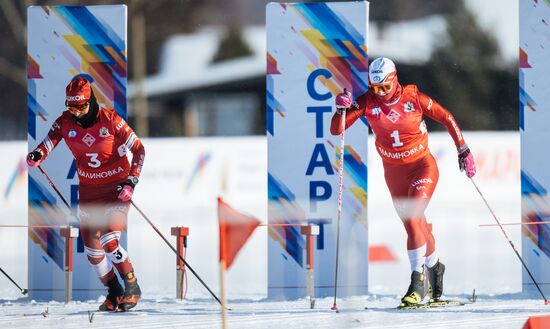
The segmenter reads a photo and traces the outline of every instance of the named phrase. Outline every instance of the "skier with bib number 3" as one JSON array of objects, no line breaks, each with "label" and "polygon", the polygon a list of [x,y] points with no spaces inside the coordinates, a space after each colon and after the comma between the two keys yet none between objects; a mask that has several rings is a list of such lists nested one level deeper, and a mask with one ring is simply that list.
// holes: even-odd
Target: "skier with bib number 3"
[{"label": "skier with bib number 3", "polygon": [[[63,138],[75,159],[79,182],[80,233],[83,240],[88,261],[100,280],[108,289],[108,294],[105,300],[99,307],[99,311],[125,311],[135,307],[142,294],[127,252],[120,244],[120,237],[125,226],[131,198],[143,165],[145,150],[140,140],[126,122],[115,111],[99,107],[90,82],[85,78],[76,76],[66,88],[66,110],[56,119],[44,140],[27,157],[27,164],[32,167],[38,166],[53,150]],[[115,274],[114,267],[125,283],[123,288]],[[132,160],[130,165],[126,154],[128,149],[132,152]]]},{"label": "skier with bib number 3", "polygon": [[466,172],[467,177],[473,177],[476,172],[474,158],[462,135],[461,131],[453,116],[442,106],[425,94],[419,91],[416,85],[401,85],[398,81],[395,64],[388,58],[381,57],[374,60],[369,67],[369,90],[354,101],[350,93],[345,91],[336,96],[336,111],[331,120],[331,134],[337,135],[342,133],[342,114],[345,110],[345,125],[346,129],[361,117],[366,117],[375,137],[375,146],[382,159],[385,180],[392,197],[393,204],[407,232],[407,250],[412,273],[410,285],[399,307],[408,307],[420,304],[428,292],[428,282],[431,291],[430,302],[439,302],[443,292],[443,276],[446,268],[439,260],[432,231],[432,225],[427,222],[424,213],[437,184],[439,175],[437,164],[428,147],[428,133],[424,119],[424,115],[439,122],[446,127],[454,142],[457,149],[459,169]]}]

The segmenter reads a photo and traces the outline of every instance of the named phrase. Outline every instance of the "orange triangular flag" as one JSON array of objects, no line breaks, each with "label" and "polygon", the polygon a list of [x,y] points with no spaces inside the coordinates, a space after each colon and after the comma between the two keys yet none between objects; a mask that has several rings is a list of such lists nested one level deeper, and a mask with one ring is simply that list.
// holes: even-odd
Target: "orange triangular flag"
[{"label": "orange triangular flag", "polygon": [[220,262],[225,262],[225,268],[228,269],[232,264],[237,254],[241,248],[246,242],[251,234],[260,223],[259,219],[240,213],[232,208],[219,197],[218,202],[219,236],[220,234]]}]

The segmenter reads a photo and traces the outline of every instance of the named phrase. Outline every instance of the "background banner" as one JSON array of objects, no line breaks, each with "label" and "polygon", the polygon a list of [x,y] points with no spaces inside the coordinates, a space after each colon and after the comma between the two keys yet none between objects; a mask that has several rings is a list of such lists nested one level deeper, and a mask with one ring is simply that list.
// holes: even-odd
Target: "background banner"
[{"label": "background banner", "polygon": [[[101,106],[115,109],[121,117],[126,118],[126,98],[127,60],[126,56],[127,10],[126,5],[77,7],[73,6],[31,6],[27,10],[28,42],[27,67],[28,87],[28,151],[33,150],[47,134],[53,122],[65,109],[65,87],[75,75],[81,74],[93,81],[94,92]],[[55,150],[42,165],[73,208],[72,214],[59,198],[38,169],[30,169],[29,174],[29,223],[36,225],[78,225],[75,209],[78,203],[78,180],[73,156],[64,143],[60,143]],[[64,239],[55,228],[29,228],[28,261],[30,298],[35,299],[64,300]],[[74,245],[73,299],[95,299],[104,289],[87,262],[81,238]],[[121,242],[125,247],[126,239],[124,234]]]},{"label": "background banner", "polygon": [[[329,127],[334,108],[334,97],[346,87],[356,98],[367,90],[368,59],[367,50],[368,22],[368,2],[350,2],[346,3],[271,3],[266,6],[267,52],[267,125],[268,147],[268,223],[316,223],[320,225],[320,233],[315,242],[315,296],[329,296],[333,294],[334,284],[340,137],[331,135]],[[368,130],[366,121],[358,121],[346,134],[346,146],[344,156],[344,179],[343,210],[340,226],[340,247],[339,296],[367,293],[368,236],[367,231],[367,168],[366,163]],[[305,240],[298,227],[269,227],[268,252],[268,298],[300,298],[306,295],[305,265]]]},{"label": "background banner", "polygon": [[[549,211],[550,203],[548,192],[550,188],[550,176],[547,165],[549,160],[548,145],[550,134],[548,127],[550,120],[550,101],[548,72],[550,72],[550,52],[546,46],[550,37],[548,25],[550,21],[550,2],[546,0],[537,2],[519,1],[520,37],[519,77],[520,81],[520,114],[522,217],[523,222],[537,222],[550,220]],[[535,279],[547,297],[550,293],[550,224],[543,225],[523,225],[522,232],[522,254]],[[539,294],[527,273],[523,270],[523,292]]]}]

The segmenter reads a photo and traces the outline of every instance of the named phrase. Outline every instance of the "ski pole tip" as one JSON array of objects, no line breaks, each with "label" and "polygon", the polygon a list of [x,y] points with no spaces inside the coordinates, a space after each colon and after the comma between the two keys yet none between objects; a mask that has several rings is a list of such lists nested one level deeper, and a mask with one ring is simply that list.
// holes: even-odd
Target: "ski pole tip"
[{"label": "ski pole tip", "polygon": [[28,293],[28,289],[22,289],[21,292],[24,296],[25,295]]},{"label": "ski pole tip", "polygon": [[550,305],[550,301],[549,300],[545,300],[545,305]]},{"label": "ski pole tip", "polygon": [[331,308],[331,310],[336,311],[334,312],[339,313],[338,307],[337,307],[335,303]]}]

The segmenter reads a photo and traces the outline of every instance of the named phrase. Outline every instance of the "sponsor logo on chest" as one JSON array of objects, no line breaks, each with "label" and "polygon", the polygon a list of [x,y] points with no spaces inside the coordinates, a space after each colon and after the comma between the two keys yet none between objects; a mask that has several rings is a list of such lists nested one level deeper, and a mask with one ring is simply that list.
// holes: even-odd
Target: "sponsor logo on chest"
[{"label": "sponsor logo on chest", "polygon": [[103,126],[103,127],[100,128],[99,132],[99,136],[101,137],[105,137],[109,136],[109,132],[107,128]]},{"label": "sponsor logo on chest", "polygon": [[409,101],[404,104],[404,112],[408,113],[410,112],[414,112],[415,110],[414,104],[411,102]]},{"label": "sponsor logo on chest", "polygon": [[396,111],[393,108],[386,116],[391,122],[395,124],[398,120],[400,118],[400,114]]},{"label": "sponsor logo on chest", "polygon": [[82,140],[88,147],[91,147],[94,143],[96,139],[89,133],[86,133]]},{"label": "sponsor logo on chest", "polygon": [[98,172],[89,172],[84,170],[80,168],[77,169],[78,173],[79,176],[88,179],[103,179],[111,177],[123,172],[124,170],[123,168],[119,166],[119,167],[109,170]]},{"label": "sponsor logo on chest", "polygon": [[70,129],[72,130],[69,130],[68,135],[69,138],[73,138],[76,137],[77,133],[74,129]]},{"label": "sponsor logo on chest", "polygon": [[380,146],[378,146],[378,151],[381,156],[393,159],[402,159],[407,158],[416,154],[423,151],[426,148],[421,144],[418,145],[408,150],[407,150],[399,152],[392,152],[387,150]]}]

